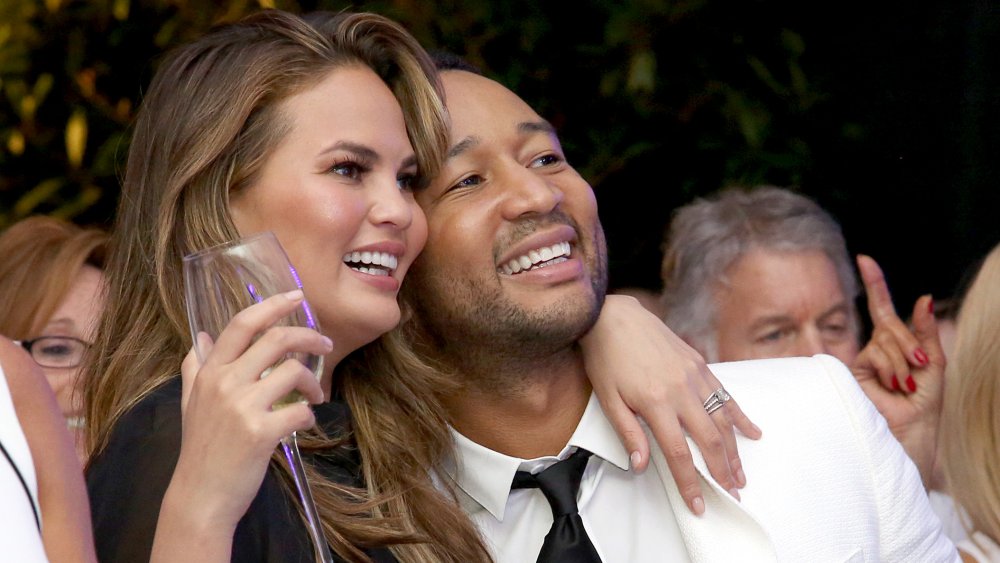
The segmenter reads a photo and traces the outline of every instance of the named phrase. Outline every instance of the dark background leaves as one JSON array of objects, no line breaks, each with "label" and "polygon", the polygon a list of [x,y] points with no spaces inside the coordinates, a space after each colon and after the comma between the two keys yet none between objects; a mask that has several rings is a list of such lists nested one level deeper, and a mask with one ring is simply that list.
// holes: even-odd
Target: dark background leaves
[{"label": "dark background leaves", "polygon": [[[1000,239],[997,145],[1000,122],[998,66],[1000,13],[991,3],[969,0],[948,3],[844,2],[833,4],[752,0],[730,2],[645,0],[564,2],[408,0],[354,3],[273,1],[291,11],[352,8],[376,11],[400,20],[427,46],[461,53],[522,95],[557,126],[572,162],[595,186],[611,249],[612,285],[657,288],[661,236],[673,208],[726,185],[768,183],[793,187],[816,199],[842,222],[852,251],[871,254],[883,264],[902,314],[920,293],[951,294],[963,271]],[[51,213],[85,224],[111,225],[131,118],[160,52],[198,35],[214,23],[231,20],[272,2],[187,0],[3,0],[0,13],[0,227],[31,213]]]}]

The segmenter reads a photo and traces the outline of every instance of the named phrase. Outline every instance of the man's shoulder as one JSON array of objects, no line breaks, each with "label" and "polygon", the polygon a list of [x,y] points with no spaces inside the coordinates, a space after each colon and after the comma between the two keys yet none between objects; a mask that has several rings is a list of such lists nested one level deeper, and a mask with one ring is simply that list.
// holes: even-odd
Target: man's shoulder
[{"label": "man's shoulder", "polygon": [[866,426],[874,422],[877,411],[864,394],[847,366],[834,357],[822,354],[817,356],[754,360],[710,364],[709,368],[749,416],[759,424],[763,422],[797,419],[804,423],[814,420],[819,428],[836,432],[852,427]]},{"label": "man's shoulder", "polygon": [[761,359],[715,363],[707,365],[716,377],[736,380],[751,377],[759,384],[766,381],[782,382],[788,378],[821,377],[838,379],[851,378],[849,370],[842,362],[832,356],[824,354],[819,354],[811,357],[797,357]]},{"label": "man's shoulder", "polygon": [[955,553],[940,533],[940,524],[933,517],[916,471],[873,404],[867,398],[847,367],[832,356],[819,356],[711,364],[710,369],[739,404],[742,410],[764,431],[761,440],[751,440],[738,436],[739,452],[749,481],[739,506],[755,516],[773,540],[783,560],[849,559],[851,550],[890,560],[952,561]]}]

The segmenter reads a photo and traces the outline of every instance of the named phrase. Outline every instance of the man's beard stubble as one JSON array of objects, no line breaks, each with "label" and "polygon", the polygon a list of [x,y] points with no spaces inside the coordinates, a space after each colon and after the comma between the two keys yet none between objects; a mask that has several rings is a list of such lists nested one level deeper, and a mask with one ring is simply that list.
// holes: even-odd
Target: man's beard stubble
[{"label": "man's beard stubble", "polygon": [[577,340],[593,326],[603,305],[607,284],[607,259],[603,232],[598,224],[589,256],[583,256],[591,281],[591,291],[585,304],[578,298],[564,298],[535,311],[526,310],[505,295],[500,284],[493,278],[451,278],[437,275],[415,264],[403,285],[402,298],[411,306],[413,330],[408,332],[416,338],[415,349],[439,363],[445,364],[459,374],[463,384],[483,392],[511,394],[527,388],[536,377],[547,372],[547,366],[565,361],[567,354],[573,354]]}]

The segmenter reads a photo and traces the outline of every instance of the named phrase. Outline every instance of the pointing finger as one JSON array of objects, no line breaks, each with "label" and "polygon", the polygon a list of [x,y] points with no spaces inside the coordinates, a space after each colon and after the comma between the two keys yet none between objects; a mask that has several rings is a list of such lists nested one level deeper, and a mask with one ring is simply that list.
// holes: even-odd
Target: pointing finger
[{"label": "pointing finger", "polygon": [[865,255],[858,255],[857,262],[865,288],[869,312],[874,324],[878,324],[885,319],[895,317],[896,314],[888,287],[881,269],[875,260]]}]

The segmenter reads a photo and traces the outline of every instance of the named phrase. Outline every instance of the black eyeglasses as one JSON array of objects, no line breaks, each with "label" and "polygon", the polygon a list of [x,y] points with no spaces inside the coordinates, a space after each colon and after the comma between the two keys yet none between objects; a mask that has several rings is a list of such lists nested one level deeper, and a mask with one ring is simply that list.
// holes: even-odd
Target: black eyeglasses
[{"label": "black eyeglasses", "polygon": [[65,336],[42,336],[31,340],[19,341],[20,345],[29,352],[36,363],[41,367],[54,368],[73,368],[78,367],[91,344],[77,338]]}]

